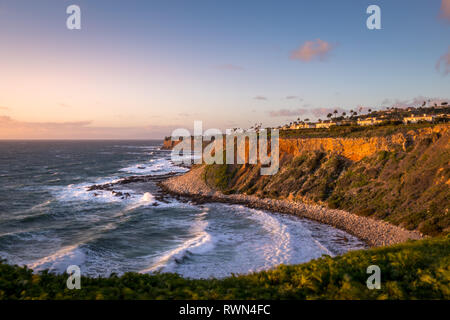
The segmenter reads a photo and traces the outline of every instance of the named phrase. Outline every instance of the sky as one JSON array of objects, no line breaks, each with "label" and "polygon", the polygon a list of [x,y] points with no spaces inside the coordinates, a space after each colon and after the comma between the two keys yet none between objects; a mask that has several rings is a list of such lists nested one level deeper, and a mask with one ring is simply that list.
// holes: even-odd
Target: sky
[{"label": "sky", "polygon": [[[348,0],[344,1],[184,0],[157,1],[73,0],[0,0],[0,139],[155,139],[170,135],[174,128],[192,129],[194,120],[203,120],[203,129],[240,127],[245,128],[260,122],[265,126],[278,126],[298,118],[325,119],[328,112],[335,109],[348,110],[361,106],[374,109],[418,104],[425,100],[449,100],[450,93],[450,0]],[[74,4],[81,8],[81,30],[68,30],[66,7]],[[381,8],[381,30],[369,30],[366,25],[368,6],[374,4]]]}]

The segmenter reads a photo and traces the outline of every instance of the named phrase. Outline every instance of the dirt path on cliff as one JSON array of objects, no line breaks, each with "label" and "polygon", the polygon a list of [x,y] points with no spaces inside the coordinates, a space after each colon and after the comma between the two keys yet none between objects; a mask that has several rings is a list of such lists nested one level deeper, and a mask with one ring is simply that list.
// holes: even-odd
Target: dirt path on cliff
[{"label": "dirt path on cliff", "polygon": [[375,220],[371,218],[359,216],[342,210],[330,209],[324,207],[285,200],[278,200],[258,197],[241,194],[225,195],[218,191],[211,189],[204,181],[203,176],[204,166],[195,167],[185,174],[167,179],[161,183],[161,187],[166,191],[173,194],[187,197],[202,201],[213,202],[221,202],[237,204],[242,204],[252,208],[291,214],[324,223],[345,231],[355,236],[364,241],[369,245],[375,247],[395,244],[404,242],[410,239],[419,239],[424,238],[422,234],[416,231],[409,231],[381,220]]}]

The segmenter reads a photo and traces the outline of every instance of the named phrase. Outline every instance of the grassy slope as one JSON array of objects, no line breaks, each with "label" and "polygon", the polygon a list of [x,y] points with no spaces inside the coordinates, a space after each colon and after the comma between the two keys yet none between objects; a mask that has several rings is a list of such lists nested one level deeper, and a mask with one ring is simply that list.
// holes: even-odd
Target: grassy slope
[{"label": "grassy slope", "polygon": [[[423,240],[387,247],[352,252],[333,258],[326,256],[300,265],[280,266],[273,270],[242,276],[235,276],[220,280],[192,280],[184,279],[174,274],[145,275],[133,273],[128,273],[120,277],[113,276],[109,278],[81,278],[81,290],[70,290],[66,288],[67,275],[56,275],[45,273],[35,274],[29,269],[0,263],[0,299],[450,299],[450,237],[446,238]],[[366,286],[367,275],[366,270],[369,265],[378,265],[381,270],[381,290],[369,290]]]},{"label": "grassy slope", "polygon": [[450,230],[450,218],[449,214],[450,200],[449,192],[450,170],[449,162],[450,158],[449,146],[450,135],[433,134],[417,140],[404,151],[400,148],[391,152],[381,151],[358,162],[352,162],[340,156],[321,152],[306,152],[294,158],[290,155],[281,155],[279,172],[273,176],[260,176],[258,166],[218,165],[207,166],[205,176],[206,182],[226,193],[239,193],[254,194],[261,197],[267,197],[325,204],[332,208],[340,208],[361,215],[382,219],[409,229],[417,229],[428,235],[448,234]]},{"label": "grassy slope", "polygon": [[411,130],[433,127],[436,124],[428,123],[418,123],[416,124],[400,125],[388,124],[369,126],[360,126],[356,125],[348,126],[333,126],[328,129],[324,128],[320,129],[283,130],[280,131],[280,138],[319,138],[338,137],[347,138],[372,137],[387,136],[396,133],[406,133]]}]

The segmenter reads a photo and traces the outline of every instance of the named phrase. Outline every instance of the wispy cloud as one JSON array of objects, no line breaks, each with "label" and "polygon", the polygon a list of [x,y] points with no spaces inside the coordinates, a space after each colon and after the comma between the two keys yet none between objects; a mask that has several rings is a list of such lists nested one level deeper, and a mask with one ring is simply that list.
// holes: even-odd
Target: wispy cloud
[{"label": "wispy cloud", "polygon": [[286,96],[286,99],[289,100],[295,99],[299,97],[295,96]]},{"label": "wispy cloud", "polygon": [[185,118],[189,118],[197,116],[199,116],[199,114],[197,113],[190,113],[183,112],[176,114],[179,116],[177,117]]},{"label": "wispy cloud", "polygon": [[376,107],[372,107],[363,105],[357,105],[353,110],[359,113],[366,113],[370,110],[369,109],[374,111],[374,110],[378,109]]},{"label": "wispy cloud", "polygon": [[448,52],[441,56],[438,60],[436,64],[436,70],[440,73],[441,73],[445,76],[449,74],[450,72],[450,46]]},{"label": "wispy cloud", "polygon": [[390,104],[391,102],[392,101],[388,98],[385,98],[381,103],[382,106],[386,106]]},{"label": "wispy cloud", "polygon": [[263,96],[255,96],[254,99],[257,100],[262,100],[266,101],[269,99],[267,97]]},{"label": "wispy cloud", "polygon": [[[340,107],[333,107],[335,108],[327,107],[315,108],[311,108],[305,103],[304,108],[290,109],[282,109],[270,111],[269,114],[272,117],[283,117],[302,116],[306,115],[313,116],[319,118],[325,119],[328,114],[331,113],[334,115],[334,111],[337,110],[339,116],[344,112],[348,112],[349,110],[344,109]],[[358,110],[356,107],[354,110]]]},{"label": "wispy cloud", "polygon": [[333,113],[336,109],[338,111],[338,115],[342,114],[342,112],[348,112],[348,110],[338,107],[333,108],[327,107],[320,107],[322,108],[317,108],[311,109],[311,113],[316,117],[320,117],[324,118],[330,113],[335,114]]},{"label": "wispy cloud", "polygon": [[[436,104],[440,105],[442,101],[443,102],[450,102],[450,99],[446,98],[435,97],[417,96],[417,97],[410,99],[400,100],[402,99],[396,99],[390,106],[390,107],[399,108],[403,108],[416,107],[420,106],[425,102],[432,105]],[[387,99],[385,99],[389,101],[391,100]]]},{"label": "wispy cloud", "polygon": [[235,71],[241,71],[245,69],[244,67],[236,65],[230,64],[224,64],[220,65],[217,65],[216,68],[220,70]]},{"label": "wispy cloud", "polygon": [[445,20],[450,21],[450,0],[442,0],[440,12],[439,16],[440,18]]},{"label": "wispy cloud", "polygon": [[297,116],[304,115],[308,113],[308,111],[307,109],[303,109],[299,108],[297,109],[282,109],[270,111],[269,114],[272,117],[282,117],[289,116],[287,117],[293,116]]},{"label": "wispy cloud", "polygon": [[335,46],[327,42],[320,39],[317,39],[313,41],[307,41],[303,44],[296,50],[292,52],[290,58],[294,60],[299,60],[307,62],[317,59],[320,61],[322,61],[326,59],[329,53]]},{"label": "wispy cloud", "polygon": [[49,129],[61,128],[65,128],[84,127],[92,123],[89,121],[66,122],[27,122],[19,121],[15,120],[8,116],[0,116],[0,124],[4,127],[17,127],[40,128],[38,127]]},{"label": "wispy cloud", "polygon": [[92,121],[62,122],[33,122],[19,121],[7,116],[0,116],[0,139],[152,139],[161,138],[170,134],[178,125],[168,126],[150,126],[128,127],[100,127],[92,126]]},{"label": "wispy cloud", "polygon": [[0,110],[9,110],[9,108],[4,106],[0,106]]}]

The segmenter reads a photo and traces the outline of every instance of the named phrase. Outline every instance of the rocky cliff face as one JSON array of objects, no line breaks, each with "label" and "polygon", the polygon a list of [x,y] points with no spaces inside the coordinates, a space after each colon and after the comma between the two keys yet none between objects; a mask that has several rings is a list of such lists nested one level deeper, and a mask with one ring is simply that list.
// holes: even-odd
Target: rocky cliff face
[{"label": "rocky cliff face", "polygon": [[163,143],[162,149],[165,150],[169,150],[173,149],[174,146],[178,143],[180,142],[178,141],[173,141],[170,139],[165,139]]},{"label": "rocky cliff face", "polygon": [[284,153],[297,156],[306,151],[316,151],[337,154],[353,161],[359,161],[365,157],[370,156],[380,151],[384,151],[389,152],[401,149],[405,150],[410,145],[418,138],[428,136],[434,133],[441,134],[446,134],[450,126],[446,125],[442,125],[431,128],[426,128],[418,130],[412,130],[405,134],[400,133],[385,137],[337,138],[285,138],[280,139],[280,154]]}]

